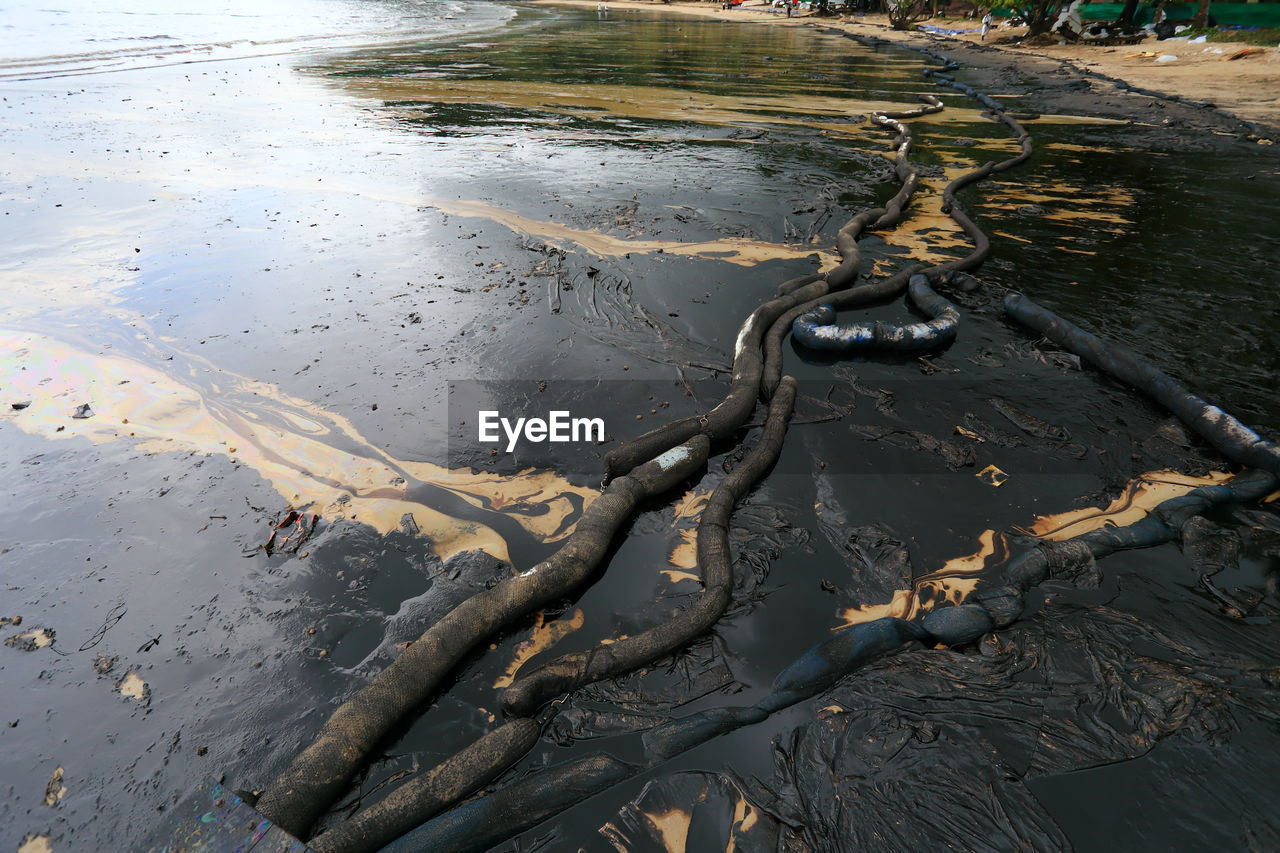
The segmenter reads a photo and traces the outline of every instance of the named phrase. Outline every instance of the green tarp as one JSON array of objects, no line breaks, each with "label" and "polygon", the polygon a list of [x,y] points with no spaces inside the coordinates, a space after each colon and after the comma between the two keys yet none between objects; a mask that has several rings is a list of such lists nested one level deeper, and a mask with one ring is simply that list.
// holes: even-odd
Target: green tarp
[{"label": "green tarp", "polygon": [[[1264,3],[1215,3],[1210,4],[1209,12],[1219,26],[1280,27],[1280,2]],[[1123,8],[1123,3],[1092,3],[1081,5],[1079,9],[1083,20],[1098,21],[1112,21],[1118,19]],[[1194,2],[1165,3],[1165,14],[1170,21],[1191,20],[1198,10],[1198,3]],[[1135,14],[1135,24],[1140,26],[1150,23],[1156,7],[1154,3],[1142,3]]]}]

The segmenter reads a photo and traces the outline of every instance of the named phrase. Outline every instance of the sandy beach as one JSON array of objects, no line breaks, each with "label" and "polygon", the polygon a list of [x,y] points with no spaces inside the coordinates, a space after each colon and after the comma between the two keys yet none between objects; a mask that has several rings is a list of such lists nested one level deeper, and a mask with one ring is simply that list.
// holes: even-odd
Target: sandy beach
[{"label": "sandy beach", "polygon": [[[1010,38],[1025,35],[1025,27],[998,27],[982,42],[977,21],[928,20],[921,23],[970,32],[952,35],[892,30],[885,15],[823,17],[806,15],[789,18],[757,6],[723,11],[718,4],[690,2],[653,3],[642,0],[616,0],[610,9],[647,9],[731,21],[786,27],[818,27],[942,51],[961,61],[974,84],[1009,93],[1022,93],[1045,110],[1127,118],[1167,127],[1214,128],[1269,141],[1280,136],[1280,50],[1237,42],[1191,43],[1186,38],[1157,41],[1153,35],[1137,45],[1106,47],[1070,44],[1025,46]],[[541,4],[595,8],[593,0],[533,0]],[[1254,52],[1235,61],[1226,58],[1246,48]],[[1177,59],[1157,61],[1164,54]]]}]

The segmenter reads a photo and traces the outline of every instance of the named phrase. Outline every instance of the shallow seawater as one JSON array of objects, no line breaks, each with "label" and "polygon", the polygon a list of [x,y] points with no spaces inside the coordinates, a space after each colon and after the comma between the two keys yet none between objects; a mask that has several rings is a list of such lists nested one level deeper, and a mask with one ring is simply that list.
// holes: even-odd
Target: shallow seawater
[{"label": "shallow seawater", "polygon": [[[1,75],[0,149],[23,169],[0,178],[0,429],[10,510],[0,524],[4,634],[32,639],[0,647],[7,764],[0,847],[46,836],[55,851],[129,847],[203,778],[259,789],[304,745],[334,706],[463,596],[551,554],[598,492],[603,455],[615,442],[719,400],[740,321],[783,280],[830,267],[839,225],[895,193],[887,135],[864,120],[870,109],[909,109],[925,91],[919,55],[802,28],[513,6],[302,2],[253,17],[163,18],[163,33],[121,18],[61,34],[36,21]],[[965,317],[958,341],[926,356],[827,358],[786,346],[787,366],[802,395],[781,460],[734,516],[735,601],[714,634],[638,676],[588,688],[563,703],[538,748],[500,782],[597,750],[632,758],[645,727],[699,708],[753,703],[788,662],[843,624],[958,597],[1036,518],[1091,507],[1147,505],[1224,468],[1137,395],[1074,364],[1001,319],[1000,297],[1015,288],[1103,335],[1119,339],[1267,434],[1280,427],[1271,264],[1280,246],[1280,159],[1266,149],[1176,144],[1105,122],[1041,116],[1032,163],[962,194],[994,245],[976,291],[951,293]],[[570,810],[500,849],[702,849],[792,836],[817,849],[850,842],[908,847],[1199,846],[1280,837],[1267,816],[1277,783],[1254,759],[1276,751],[1276,515],[1271,506],[1213,516],[1244,543],[1223,585],[1256,604],[1245,620],[1224,614],[1176,545],[1104,559],[1095,584],[1049,586],[1026,620],[969,650],[914,650],[873,666],[825,696],[699,748]],[[691,556],[698,511],[734,458],[723,446],[700,481],[643,509],[583,590],[501,633],[463,663],[433,706],[388,744],[344,804],[369,805],[410,772],[431,766],[501,719],[495,687],[528,662],[644,630],[699,589]],[[961,96],[941,94],[948,110],[913,122],[924,185],[901,228],[864,239],[865,270],[884,275],[911,260],[963,257],[969,243],[938,207],[945,180],[1017,149]],[[604,440],[497,448],[476,439],[479,409],[522,418],[560,409],[604,421]],[[291,508],[316,519],[309,540],[261,548]],[[895,299],[859,314],[901,321],[914,311]],[[976,475],[992,464],[1008,477],[997,487]]]}]

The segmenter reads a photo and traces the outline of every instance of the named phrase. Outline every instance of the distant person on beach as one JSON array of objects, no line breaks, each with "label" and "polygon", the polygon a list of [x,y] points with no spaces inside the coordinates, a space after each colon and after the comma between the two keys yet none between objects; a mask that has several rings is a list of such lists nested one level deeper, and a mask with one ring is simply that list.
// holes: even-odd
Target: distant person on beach
[{"label": "distant person on beach", "polygon": [[989,32],[993,22],[992,12],[988,9],[981,20],[981,33],[980,40],[984,41]]},{"label": "distant person on beach", "polygon": [[1079,10],[1082,0],[1073,0],[1069,7],[1061,13],[1049,31],[1061,34],[1071,40],[1077,40],[1083,32],[1084,28],[1081,14]]}]

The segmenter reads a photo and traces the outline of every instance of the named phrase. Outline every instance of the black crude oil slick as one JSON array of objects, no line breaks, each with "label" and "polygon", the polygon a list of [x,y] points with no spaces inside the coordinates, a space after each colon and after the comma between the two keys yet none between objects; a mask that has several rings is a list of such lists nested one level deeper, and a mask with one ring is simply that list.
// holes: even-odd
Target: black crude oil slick
[{"label": "black crude oil slick", "polygon": [[[1280,848],[1280,729],[1280,410],[1274,398],[1276,308],[1255,302],[1269,259],[1280,238],[1182,187],[1151,189],[1151,175],[1280,189],[1275,158],[1233,159],[1229,143],[1164,150],[1126,124],[1020,112],[1017,93],[978,92],[952,58],[828,32],[514,5],[515,17],[463,33],[306,48],[286,75],[357,112],[395,150],[368,154],[409,183],[372,190],[319,174],[356,207],[393,203],[406,248],[373,273],[383,230],[328,232],[312,247],[320,270],[366,256],[343,292],[271,303],[314,344],[278,346],[306,368],[267,383],[248,343],[189,353],[184,336],[117,333],[101,351],[43,317],[15,329],[15,364],[34,375],[70,352],[117,392],[67,410],[79,442],[170,455],[181,441],[160,425],[186,423],[182,459],[201,453],[254,484],[232,513],[201,505],[202,524],[239,524],[238,555],[204,544],[192,561],[226,574],[225,587],[168,622],[152,618],[136,654],[118,643],[142,607],[122,598],[83,642],[41,605],[41,625],[0,608],[7,659],[52,661],[26,684],[109,685],[132,718],[103,717],[126,738],[151,715],[152,739],[97,823],[75,811],[76,759],[46,745],[21,759],[40,772],[57,756],[45,803],[66,825],[22,823],[22,849],[414,851]],[[34,443],[51,414],[34,379],[1,424]],[[166,533],[103,554],[104,566],[172,539],[180,514],[163,516]],[[1212,245],[1192,246],[1193,214],[1221,208]],[[373,314],[384,329],[327,341],[326,330]],[[1239,261],[1211,284],[1201,267]],[[227,501],[213,481],[199,498]]]}]

